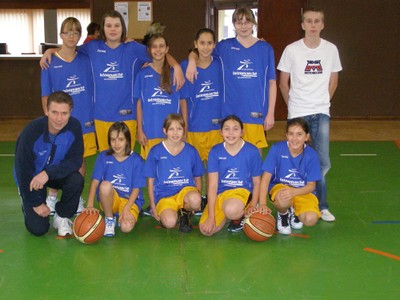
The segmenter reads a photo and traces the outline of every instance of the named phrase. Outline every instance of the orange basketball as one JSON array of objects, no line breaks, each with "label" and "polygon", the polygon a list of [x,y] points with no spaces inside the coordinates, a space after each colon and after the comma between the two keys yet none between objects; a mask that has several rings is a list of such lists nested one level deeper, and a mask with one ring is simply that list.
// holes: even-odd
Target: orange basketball
[{"label": "orange basketball", "polygon": [[270,214],[266,215],[258,212],[252,214],[244,219],[244,223],[243,230],[248,237],[253,240],[259,242],[268,240],[275,232],[275,218]]},{"label": "orange basketball", "polygon": [[105,222],[102,216],[98,213],[87,214],[85,213],[80,213],[75,219],[73,225],[73,231],[76,238],[81,242],[85,244],[92,244],[102,238],[105,230]]}]

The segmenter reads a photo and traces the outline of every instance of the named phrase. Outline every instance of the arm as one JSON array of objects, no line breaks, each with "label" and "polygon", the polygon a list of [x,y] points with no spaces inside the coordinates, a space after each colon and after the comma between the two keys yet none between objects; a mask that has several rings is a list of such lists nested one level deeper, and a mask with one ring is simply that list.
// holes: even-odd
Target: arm
[{"label": "arm", "polygon": [[257,205],[259,201],[260,189],[261,176],[254,176],[256,177],[252,177],[253,186],[252,195],[252,199],[248,206],[245,210],[245,216],[248,216],[257,211]]},{"label": "arm", "polygon": [[264,130],[269,130],[274,126],[275,122],[274,116],[275,112],[276,99],[277,95],[277,89],[276,80],[269,80],[269,93],[268,108],[268,112],[266,117],[264,121]]},{"label": "arm", "polygon": [[218,172],[214,172],[212,173],[208,173],[208,187],[207,191],[208,201],[208,217],[206,221],[202,224],[203,228],[202,226],[203,231],[209,234],[213,233],[215,229],[216,224],[215,223],[215,205],[217,196],[218,184]]},{"label": "arm", "polygon": [[329,91],[330,99],[332,99],[336,90],[336,89],[338,85],[338,72],[335,72],[331,73],[329,84]]},{"label": "arm", "polygon": [[186,78],[192,83],[194,83],[194,80],[197,79],[197,74],[196,61],[198,57],[196,53],[193,51],[191,51],[188,57],[188,65],[186,71]]},{"label": "arm", "polygon": [[42,96],[42,105],[43,113],[46,114],[47,110],[47,102],[48,96]]},{"label": "arm", "polygon": [[259,193],[259,211],[264,214],[270,213],[270,209],[268,208],[267,203],[268,191],[270,182],[272,175],[271,173],[265,172],[264,172],[261,177]]},{"label": "arm", "polygon": [[180,111],[183,119],[185,123],[185,134],[184,138],[186,141],[186,138],[188,130],[188,114],[187,103],[186,99],[181,99],[180,102]]},{"label": "arm", "polygon": [[99,180],[93,179],[92,180],[90,186],[89,192],[87,200],[87,204],[86,207],[84,211],[88,214],[94,213],[99,211],[95,208],[94,207],[94,202],[96,194],[96,191],[99,185]]},{"label": "arm", "polygon": [[305,187],[298,188],[288,187],[284,189],[281,190],[279,194],[280,200],[287,201],[291,201],[294,197],[311,193],[315,190],[316,184],[316,182],[308,182]]},{"label": "arm", "polygon": [[194,179],[195,185],[198,190],[200,193],[201,195],[202,189],[202,178],[200,175],[199,177],[195,177]]},{"label": "arm", "polygon": [[143,114],[141,105],[141,101],[139,98],[137,101],[137,141],[143,146],[145,146],[147,143],[147,138],[143,130],[143,121],[142,123],[143,118]]},{"label": "arm", "polygon": [[124,221],[132,225],[134,225],[136,221],[134,217],[131,212],[131,208],[132,206],[135,202],[139,194],[139,188],[134,188],[131,193],[127,203],[126,204],[123,209],[121,214],[119,218],[119,222],[121,223]]},{"label": "arm", "polygon": [[155,201],[154,196],[154,178],[148,178],[147,181],[148,193],[151,210],[151,212],[154,218],[158,221],[160,221],[160,219],[156,211]]},{"label": "arm", "polygon": [[285,72],[281,71],[280,74],[280,80],[279,87],[283,98],[286,104],[287,106],[288,104],[289,97],[290,83],[289,85],[290,77],[290,73]]},{"label": "arm", "polygon": [[60,50],[62,48],[51,48],[46,50],[41,59],[39,64],[42,69],[46,69],[48,68],[50,63],[51,63],[51,58],[52,54],[53,54]]},{"label": "arm", "polygon": [[166,58],[168,63],[174,70],[174,74],[173,85],[175,85],[177,86],[177,90],[181,89],[184,84],[185,80],[185,78],[182,69],[180,65],[171,55],[167,53]]}]

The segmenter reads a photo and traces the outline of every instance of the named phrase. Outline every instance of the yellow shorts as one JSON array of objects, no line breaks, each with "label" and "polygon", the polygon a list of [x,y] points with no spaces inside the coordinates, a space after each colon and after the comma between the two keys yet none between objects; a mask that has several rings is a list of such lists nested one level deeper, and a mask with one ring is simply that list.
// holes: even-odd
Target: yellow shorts
[{"label": "yellow shorts", "polygon": [[93,155],[94,155],[97,153],[97,149],[96,138],[95,132],[89,132],[91,133],[84,134],[83,137],[84,149],[84,153],[83,157],[87,157]]},{"label": "yellow shorts", "polygon": [[[95,127],[98,146],[98,149],[100,152],[109,149],[108,140],[108,131],[111,126],[111,125],[116,122],[108,122],[97,120],[95,120]],[[137,124],[136,120],[127,120],[123,122],[128,126],[131,134],[131,149],[133,150],[135,145],[136,137],[136,132]]]},{"label": "yellow shorts", "polygon": [[205,132],[188,132],[187,137],[187,141],[196,148],[199,154],[202,161],[204,161],[208,160],[208,154],[213,146],[217,144],[222,142],[223,140],[220,130],[211,130],[213,131]]},{"label": "yellow shorts", "polygon": [[[112,210],[113,214],[119,213],[117,214],[121,215],[123,210],[128,201],[128,199],[119,196],[119,195],[115,189],[114,192],[113,203]],[[134,217],[137,222],[139,214],[139,209],[137,205],[135,203],[131,206],[130,211],[131,213]],[[100,207],[103,211],[103,209],[100,203]]]},{"label": "yellow shorts", "polygon": [[263,148],[268,147],[268,144],[266,140],[266,137],[263,125],[257,124],[253,124],[245,123],[244,126],[244,130],[243,139],[248,142],[254,145],[258,148]]},{"label": "yellow shorts", "polygon": [[[305,212],[315,212],[318,216],[319,217],[321,216],[318,204],[318,199],[314,194],[310,193],[308,194],[302,195],[294,197],[293,202],[293,204],[295,215],[299,216],[301,214]],[[277,184],[271,189],[270,194],[271,201],[274,202],[274,200],[275,196],[278,191],[288,187],[287,185],[281,184]]]},{"label": "yellow shorts", "polygon": [[[214,210],[215,214],[215,223],[217,227],[226,219],[226,217],[222,209],[223,202],[228,199],[232,199],[233,198],[241,200],[244,204],[246,207],[250,194],[250,193],[247,189],[241,188],[234,188],[236,189],[231,189],[221,193],[217,195],[217,197]],[[208,216],[208,204],[207,204],[200,219],[199,224],[202,224],[207,220]]]},{"label": "yellow shorts", "polygon": [[175,211],[177,211],[182,208],[183,208],[184,204],[184,197],[185,197],[187,193],[195,191],[198,192],[198,188],[191,186],[187,186],[183,188],[182,188],[180,192],[172,196],[160,199],[156,206],[156,210],[159,217],[161,213],[166,209],[171,209]]},{"label": "yellow shorts", "polygon": [[156,139],[151,139],[147,140],[147,144],[145,146],[141,146],[140,149],[140,154],[143,159],[146,160],[150,150],[152,147],[161,142],[165,139],[161,138],[154,138]]}]

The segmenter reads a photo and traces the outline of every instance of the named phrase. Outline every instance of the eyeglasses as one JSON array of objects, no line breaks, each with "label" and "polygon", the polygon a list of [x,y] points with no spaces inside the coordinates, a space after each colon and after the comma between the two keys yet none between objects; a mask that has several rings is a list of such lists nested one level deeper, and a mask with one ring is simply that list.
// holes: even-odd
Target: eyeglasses
[{"label": "eyeglasses", "polygon": [[68,37],[76,37],[80,36],[80,33],[76,31],[71,31],[67,32],[62,32],[62,34]]},{"label": "eyeglasses", "polygon": [[247,27],[253,25],[253,23],[248,21],[244,22],[236,21],[235,24],[237,26],[242,26]]}]

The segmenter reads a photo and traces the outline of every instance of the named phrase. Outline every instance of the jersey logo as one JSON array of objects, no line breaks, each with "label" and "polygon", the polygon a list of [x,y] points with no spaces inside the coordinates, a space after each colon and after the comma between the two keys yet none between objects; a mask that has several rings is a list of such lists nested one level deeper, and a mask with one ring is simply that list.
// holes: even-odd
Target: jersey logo
[{"label": "jersey logo", "polygon": [[67,79],[68,82],[66,86],[68,88],[78,85],[76,83],[76,81],[80,78],[75,75],[73,75],[68,78]]},{"label": "jersey logo", "polygon": [[119,70],[119,64],[115,61],[114,61],[106,64],[107,67],[104,69],[105,70],[98,75],[105,80],[115,80],[124,78],[124,73]]},{"label": "jersey logo", "polygon": [[153,93],[151,97],[162,96],[163,94],[163,89],[162,91],[161,87],[158,87],[154,88],[154,90],[156,92]]},{"label": "jersey logo", "polygon": [[241,65],[236,69],[239,70],[245,69],[245,70],[249,69],[249,65],[252,64],[253,64],[250,59],[246,59],[242,61],[240,61],[240,63]]},{"label": "jersey logo", "polygon": [[107,64],[108,67],[102,72],[118,72],[117,67],[118,67],[118,63],[116,62],[111,62]]},{"label": "jersey logo", "polygon": [[239,61],[240,65],[236,70],[232,72],[232,75],[238,79],[249,79],[256,78],[259,76],[258,75],[257,71],[252,68],[253,62],[249,59],[244,59],[244,60]]},{"label": "jersey logo", "polygon": [[179,176],[180,172],[182,171],[180,167],[177,167],[169,170],[171,173],[169,177],[167,178],[169,179],[174,178],[178,178],[182,176]]},{"label": "jersey logo", "polygon": [[122,181],[126,178],[122,175],[124,174],[117,174],[112,176],[115,178],[111,181],[111,183],[112,185],[117,184],[122,184]]},{"label": "jersey logo", "polygon": [[284,177],[287,178],[291,178],[293,179],[298,178],[300,177],[296,174],[300,173],[296,170],[298,169],[289,169],[288,172],[289,170],[289,174]]},{"label": "jersey logo", "polygon": [[321,74],[323,73],[323,69],[321,64],[321,60],[307,60],[307,64],[305,68],[305,74]]},{"label": "jersey logo", "polygon": [[231,169],[230,169],[226,172],[228,173],[225,178],[228,179],[233,179],[237,178],[237,175],[239,172],[237,168],[233,168]]},{"label": "jersey logo", "polygon": [[211,89],[210,87],[213,83],[209,80],[207,81],[206,81],[203,83],[201,83],[202,88],[200,89],[200,93],[202,93]]}]

